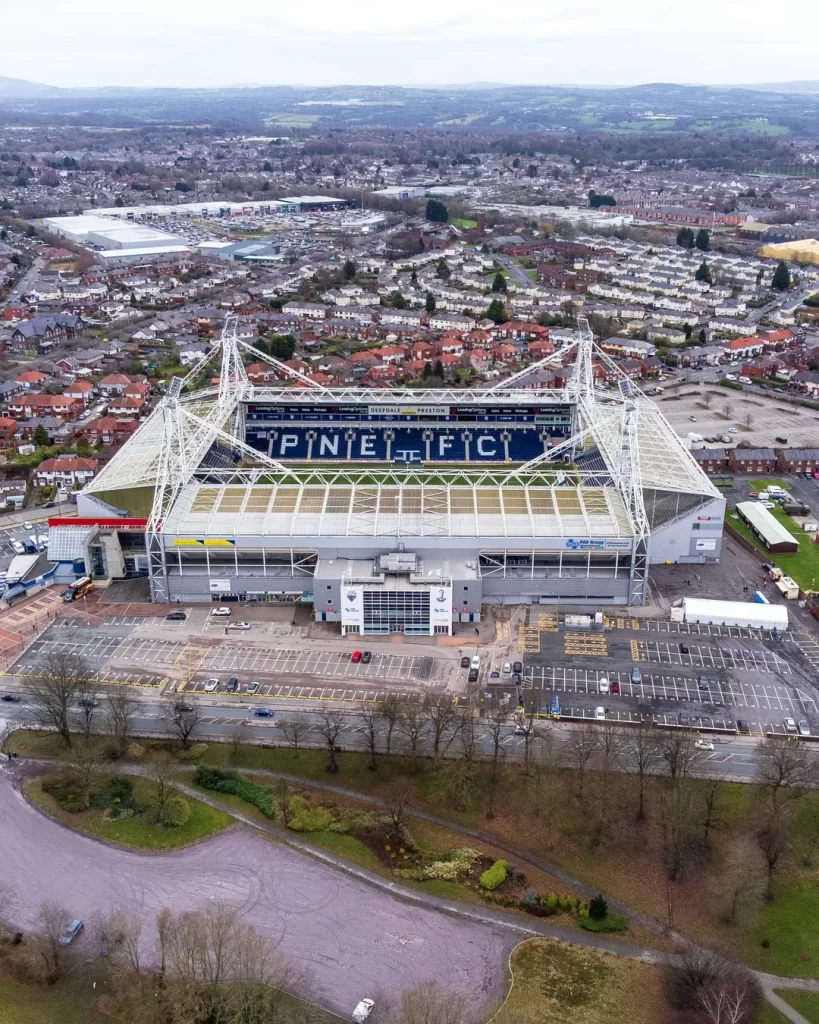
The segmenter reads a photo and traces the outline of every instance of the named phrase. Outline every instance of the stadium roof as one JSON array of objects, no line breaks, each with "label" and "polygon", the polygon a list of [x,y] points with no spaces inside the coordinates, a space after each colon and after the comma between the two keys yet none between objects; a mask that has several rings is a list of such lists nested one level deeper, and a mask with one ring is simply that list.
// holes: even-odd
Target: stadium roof
[{"label": "stadium roof", "polygon": [[631,539],[632,531],[621,495],[615,488],[538,485],[534,481],[528,486],[488,486],[370,483],[308,484],[295,482],[215,485],[191,483],[184,489],[163,523],[163,533],[178,536],[202,537],[285,536],[291,537],[340,536],[396,537],[424,536],[520,538],[530,540],[547,537],[591,539]]}]

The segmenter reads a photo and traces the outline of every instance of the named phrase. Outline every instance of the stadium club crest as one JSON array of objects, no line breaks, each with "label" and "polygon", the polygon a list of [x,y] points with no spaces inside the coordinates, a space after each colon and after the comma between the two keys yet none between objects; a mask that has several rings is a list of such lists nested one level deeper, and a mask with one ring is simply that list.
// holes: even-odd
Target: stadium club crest
[{"label": "stadium club crest", "polygon": [[354,591],[348,591],[346,595],[348,602],[354,602],[357,597],[357,593]]},{"label": "stadium club crest", "polygon": [[440,589],[436,598],[436,603],[440,604],[443,603],[447,603],[448,600],[444,589]]}]

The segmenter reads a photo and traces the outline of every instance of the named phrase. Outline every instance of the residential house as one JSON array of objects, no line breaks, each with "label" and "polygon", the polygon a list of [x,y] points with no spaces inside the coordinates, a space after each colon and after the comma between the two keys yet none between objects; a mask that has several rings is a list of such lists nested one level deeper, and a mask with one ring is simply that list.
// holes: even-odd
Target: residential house
[{"label": "residential house", "polygon": [[15,379],[16,383],[20,385],[22,389],[29,391],[33,390],[36,391],[49,379],[49,375],[36,369],[28,369],[17,375]]},{"label": "residential house", "polygon": [[814,474],[819,473],[819,449],[787,449],[779,451],[777,461],[777,471],[784,474],[799,473],[809,473]]},{"label": "residential house", "polygon": [[473,318],[462,314],[452,313],[434,313],[429,315],[428,325],[431,330],[442,331],[467,331],[475,326],[475,322]]},{"label": "residential house", "polygon": [[642,358],[656,355],[656,349],[654,345],[647,341],[622,337],[611,337],[600,342],[601,349],[609,354],[634,358]]},{"label": "residential house", "polygon": [[78,380],[69,385],[64,389],[63,394],[71,398],[76,398],[82,400],[85,406],[89,405],[93,398],[93,385],[90,381],[82,380]]},{"label": "residential house", "polygon": [[81,434],[91,444],[95,446],[101,444],[107,447],[123,444],[134,432],[139,424],[137,419],[118,418],[110,415],[97,418],[82,429]]},{"label": "residential house", "polygon": [[18,419],[28,420],[35,416],[52,416],[61,421],[74,420],[84,411],[85,405],[82,399],[74,399],[64,395],[26,394],[18,398],[13,399],[8,403],[7,410],[8,414]]},{"label": "residential house", "polygon": [[728,475],[732,472],[731,463],[728,453],[725,449],[699,448],[692,450],[692,454],[702,470],[709,476],[720,475]]},{"label": "residential house", "polygon": [[777,461],[776,452],[772,449],[752,449],[738,448],[731,451],[729,455],[732,472],[736,474],[768,474],[776,471]]},{"label": "residential house", "polygon": [[46,460],[39,465],[34,474],[35,482],[39,485],[59,485],[67,489],[72,488],[77,488],[86,484],[94,477],[99,467],[99,461],[94,458],[86,458],[67,454],[63,454]]}]

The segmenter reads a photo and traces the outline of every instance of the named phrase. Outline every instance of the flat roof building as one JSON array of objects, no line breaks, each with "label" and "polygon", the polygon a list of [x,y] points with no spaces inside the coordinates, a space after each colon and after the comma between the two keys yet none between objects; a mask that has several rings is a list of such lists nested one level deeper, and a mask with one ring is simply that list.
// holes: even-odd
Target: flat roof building
[{"label": "flat roof building", "polygon": [[773,553],[796,553],[799,549],[798,541],[794,537],[760,502],[742,502],[737,504],[737,513],[756,537]]}]

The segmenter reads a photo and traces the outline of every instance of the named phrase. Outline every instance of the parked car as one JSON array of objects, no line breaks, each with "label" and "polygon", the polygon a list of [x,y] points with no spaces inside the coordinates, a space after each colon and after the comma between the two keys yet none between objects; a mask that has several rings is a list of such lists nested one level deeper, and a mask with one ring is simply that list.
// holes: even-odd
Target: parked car
[{"label": "parked car", "polygon": [[19,695],[12,693],[7,693],[2,696],[2,701],[11,703],[12,702],[18,702],[22,699]]},{"label": "parked car", "polygon": [[238,677],[230,677],[227,681],[225,687],[226,692],[231,693],[237,692],[238,688]]},{"label": "parked car", "polygon": [[688,644],[684,643],[679,643],[679,650],[681,654],[689,654],[689,648]]},{"label": "parked car", "polygon": [[66,946],[70,944],[84,931],[84,922],[78,918],[70,922],[59,937],[59,945]]},{"label": "parked car", "polygon": [[91,696],[83,696],[78,699],[77,705],[84,709],[92,709],[99,706],[99,700]]},{"label": "parked car", "polygon": [[610,684],[610,692],[613,694],[620,694],[620,688],[619,683],[615,681]]},{"label": "parked car", "polygon": [[469,669],[470,665],[470,658],[467,656],[463,656],[460,661],[460,667],[463,669]]},{"label": "parked car", "polygon": [[220,617],[225,617],[231,615],[231,609],[227,607],[221,606],[211,610],[211,616]]},{"label": "parked car", "polygon": [[468,682],[472,683],[477,682],[478,678],[478,670],[470,668],[468,676]]},{"label": "parked car", "polygon": [[185,621],[187,616],[185,612],[181,611],[174,611],[169,613],[165,617],[165,621]]},{"label": "parked car", "polygon": [[249,694],[253,694],[257,693],[260,687],[260,683],[257,681],[252,681],[247,684],[246,692]]},{"label": "parked car", "polygon": [[703,739],[696,740],[694,745],[696,749],[706,751],[714,751],[715,748],[713,742]]},{"label": "parked car", "polygon": [[219,680],[216,678],[212,678],[207,680],[204,687],[204,691],[209,693],[214,692],[218,689],[219,684]]},{"label": "parked car", "polygon": [[632,684],[640,684],[642,681],[641,671],[636,667],[631,669],[630,680]]},{"label": "parked car", "polygon": [[605,677],[601,677],[598,683],[598,691],[601,695],[609,693],[609,680]]},{"label": "parked car", "polygon": [[599,706],[595,708],[594,715],[595,720],[605,720],[606,716],[606,712],[605,707]]},{"label": "parked car", "polygon": [[797,733],[797,728],[796,723],[793,718],[787,716],[784,720],[784,726],[786,731],[790,733]]},{"label": "parked car", "polygon": [[231,630],[249,630],[251,626],[250,622],[246,621],[235,621],[230,624],[228,628]]},{"label": "parked car", "polygon": [[273,718],[273,711],[268,708],[257,708],[254,712],[255,717],[269,718]]},{"label": "parked car", "polygon": [[479,671],[481,666],[481,660],[480,656],[476,655],[471,658],[470,664],[470,669],[472,670]]},{"label": "parked car", "polygon": [[188,703],[182,702],[176,702],[174,705],[174,711],[181,713],[190,713],[194,711],[194,706]]},{"label": "parked car", "polygon": [[500,680],[500,672],[495,670],[495,671],[490,672],[489,678],[490,682],[498,683]]},{"label": "parked car", "polygon": [[514,685],[519,686],[521,683],[522,678],[520,673],[516,672],[512,674],[511,680]]},{"label": "parked car", "polygon": [[516,724],[513,731],[514,735],[521,736],[525,736],[529,734],[529,729],[525,726],[521,724]]},{"label": "parked car", "polygon": [[688,727],[691,725],[691,719],[689,715],[681,712],[678,716],[678,721],[681,726]]},{"label": "parked car", "polygon": [[502,668],[502,675],[510,675],[512,672],[512,666],[511,662],[504,662]]},{"label": "parked car", "polygon": [[514,673],[522,673],[523,669],[523,664],[519,661],[514,661],[513,664],[513,669],[512,669]]},{"label": "parked car", "polygon": [[738,733],[749,734],[750,732],[750,725],[747,720],[737,719],[736,725]]},{"label": "parked car", "polygon": [[372,660],[372,651],[363,651],[361,660],[363,664],[369,664]]},{"label": "parked car", "polygon": [[800,720],[798,724],[798,732],[800,736],[810,736],[811,734],[809,723],[805,720]]},{"label": "parked car", "polygon": [[707,676],[703,675],[699,675],[697,685],[698,689],[702,691],[706,691],[710,689],[710,685]]},{"label": "parked car", "polygon": [[352,1013],[352,1021],[356,1024],[362,1024],[367,1021],[371,1014],[375,1005],[373,999],[366,998],[359,1001]]},{"label": "parked car", "polygon": [[358,650],[354,650],[351,655],[351,662],[356,664],[361,662],[362,658],[362,651]]},{"label": "parked car", "polygon": [[561,711],[559,699],[557,695],[553,695],[551,699],[550,704],[550,714],[554,717],[560,717]]}]

